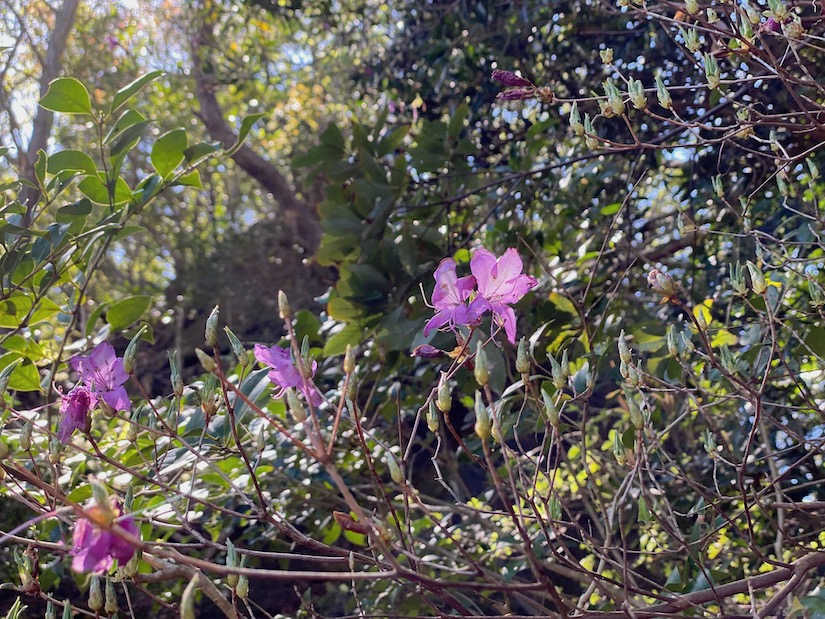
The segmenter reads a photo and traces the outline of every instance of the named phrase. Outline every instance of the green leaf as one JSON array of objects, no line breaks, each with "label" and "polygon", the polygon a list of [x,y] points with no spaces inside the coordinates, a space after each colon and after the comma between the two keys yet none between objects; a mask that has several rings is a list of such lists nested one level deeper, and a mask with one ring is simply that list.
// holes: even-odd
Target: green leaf
[{"label": "green leaf", "polygon": [[115,122],[107,135],[104,139],[104,144],[108,144],[113,140],[117,138],[127,129],[141,123],[149,123],[144,116],[135,110],[127,109]]},{"label": "green leaf", "polygon": [[125,298],[110,305],[106,315],[106,320],[110,326],[112,331],[119,331],[137,322],[145,313],[150,307],[152,299],[149,295],[138,295]]},{"label": "green leaf", "polygon": [[329,338],[324,346],[323,353],[326,356],[336,356],[344,353],[348,344],[354,346],[360,343],[362,338],[362,328],[356,323],[352,323],[347,325],[340,331]]},{"label": "green leaf", "polygon": [[815,355],[822,359],[825,359],[825,330],[821,327],[812,327],[804,339],[805,343]]},{"label": "green leaf", "polygon": [[200,189],[204,189],[201,180],[200,175],[198,170],[194,170],[187,174],[180,177],[175,181],[175,185],[189,186],[194,187]]},{"label": "green leaf", "polygon": [[[90,200],[95,203],[108,205],[110,202],[110,197],[108,188],[98,176],[87,176],[78,185],[78,189]],[[115,205],[122,204],[131,200],[132,196],[131,192],[128,186],[122,178],[118,177],[115,186],[114,196],[111,202]]]},{"label": "green leaf", "polygon": [[243,144],[250,132],[254,124],[266,115],[263,113],[256,113],[247,116],[242,119],[241,125],[236,143],[226,151],[228,155],[234,154]]},{"label": "green leaf", "polygon": [[67,77],[55,79],[49,84],[48,91],[39,101],[40,106],[51,111],[69,114],[92,114],[91,100],[88,91],[80,81],[74,78]]},{"label": "green leaf", "polygon": [[92,312],[88,318],[84,329],[84,333],[87,338],[91,336],[93,333],[98,320],[103,312],[109,308],[108,304],[102,303],[95,308]]},{"label": "green leaf", "polygon": [[49,173],[54,175],[67,170],[74,171],[82,171],[88,174],[97,174],[97,168],[92,158],[87,154],[81,151],[75,150],[63,150],[51,155],[48,159],[47,169]]},{"label": "green leaf", "polygon": [[18,359],[23,359],[12,372],[9,380],[8,387],[11,390],[30,392],[33,391],[41,391],[40,376],[37,368],[31,360],[16,352],[11,352],[0,357],[0,368],[4,368]]},{"label": "green leaf", "polygon": [[149,83],[165,74],[163,71],[157,70],[146,74],[136,79],[122,88],[115,94],[110,107],[110,115],[115,112],[130,99]]},{"label": "green leaf", "polygon": [[213,154],[221,149],[220,143],[214,142],[199,142],[185,149],[184,154],[186,161],[190,163],[201,160],[201,159]]},{"label": "green leaf", "polygon": [[75,219],[81,219],[87,217],[92,211],[93,207],[91,202],[88,198],[84,198],[76,203],[65,206],[57,210],[56,216],[57,222],[69,222]]},{"label": "green leaf", "polygon": [[160,176],[166,178],[184,159],[184,151],[188,145],[188,139],[185,130],[181,129],[176,129],[166,133],[157,140],[152,149],[151,156],[152,163]]},{"label": "green leaf", "polygon": [[37,152],[37,159],[34,165],[35,174],[40,184],[44,184],[47,169],[48,165],[48,157],[46,153],[42,149]]},{"label": "green leaf", "polygon": [[320,136],[321,144],[332,148],[339,151],[343,151],[345,148],[345,140],[343,135],[339,128],[334,124],[330,124]]}]

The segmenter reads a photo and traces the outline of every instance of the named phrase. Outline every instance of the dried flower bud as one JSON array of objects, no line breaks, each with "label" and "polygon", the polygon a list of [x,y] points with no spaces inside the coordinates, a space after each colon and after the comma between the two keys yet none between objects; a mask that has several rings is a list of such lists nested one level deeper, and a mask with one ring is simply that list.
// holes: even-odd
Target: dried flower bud
[{"label": "dried flower bud", "polygon": [[793,17],[782,24],[782,30],[786,36],[792,39],[800,39],[804,33],[804,28],[798,15],[793,15]]},{"label": "dried flower bud", "polygon": [[497,98],[503,100],[521,100],[533,98],[536,94],[535,88],[532,87],[528,88],[519,88],[502,91],[497,94]]},{"label": "dried flower bud", "polygon": [[475,404],[474,408],[476,417],[474,428],[476,435],[484,441],[490,438],[491,434],[491,422],[489,413],[487,407],[484,403],[480,391],[475,391]]},{"label": "dried flower bud", "polygon": [[497,69],[492,72],[491,78],[496,81],[507,87],[531,87],[534,85],[530,81],[508,70],[503,70]]},{"label": "dried flower bud", "polygon": [[489,382],[489,366],[486,352],[481,341],[478,342],[474,361],[474,376],[479,385],[483,387]]},{"label": "dried flower bud", "polygon": [[427,344],[416,346],[410,356],[412,357],[427,358],[438,358],[443,357],[447,354],[442,350]]},{"label": "dried flower bud", "polygon": [[219,315],[219,307],[217,304],[211,312],[207,320],[205,330],[205,341],[206,345],[213,348],[217,346],[218,340],[218,333],[217,331]]}]

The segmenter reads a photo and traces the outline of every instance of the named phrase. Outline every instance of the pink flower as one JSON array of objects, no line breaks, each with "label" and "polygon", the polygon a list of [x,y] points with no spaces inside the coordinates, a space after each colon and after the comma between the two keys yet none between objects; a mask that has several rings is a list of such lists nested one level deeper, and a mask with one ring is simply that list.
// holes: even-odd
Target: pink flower
[{"label": "pink flower", "polygon": [[494,322],[503,327],[509,341],[515,344],[516,320],[515,314],[510,305],[519,301],[526,293],[537,285],[537,279],[522,273],[523,265],[522,261],[515,248],[508,248],[500,258],[496,258],[492,253],[485,249],[479,249],[474,252],[470,262],[471,271],[478,285],[478,293],[468,309],[471,314],[479,316],[488,309],[492,312]]},{"label": "pink flower", "polygon": [[491,77],[494,80],[499,82],[505,86],[510,87],[534,87],[531,81],[517,75],[512,71],[496,69],[492,72]]},{"label": "pink flower", "polygon": [[67,443],[76,429],[83,431],[87,429],[88,423],[88,413],[97,405],[97,397],[83,384],[75,386],[68,394],[62,396],[60,408],[61,419],[59,424],[58,439],[63,443]]},{"label": "pink flower", "polygon": [[[270,380],[282,389],[274,397],[280,397],[286,388],[296,388],[303,393],[307,400],[317,407],[323,401],[321,396],[311,382],[304,380],[292,361],[289,349],[276,346],[269,348],[257,343],[254,347],[254,355],[257,361],[271,368],[268,374]],[[314,375],[317,368],[317,361],[312,360],[311,374]]]},{"label": "pink flower", "polygon": [[453,329],[459,325],[467,325],[476,323],[481,314],[471,311],[468,301],[475,287],[475,279],[471,276],[458,278],[456,272],[456,263],[451,257],[442,260],[435,272],[436,285],[432,295],[432,306],[436,311],[435,316],[428,321],[424,328],[424,335],[427,336],[431,330],[448,326]]},{"label": "pink flower", "polygon": [[113,346],[107,342],[102,342],[86,357],[78,356],[69,360],[69,366],[79,374],[84,385],[90,389],[98,399],[101,399],[114,410],[119,411],[129,410],[130,402],[126,389],[122,386],[128,379],[128,375],[124,369],[122,359],[117,357]]},{"label": "pink flower", "polygon": [[89,517],[78,521],[73,534],[73,547],[70,554],[73,556],[72,567],[76,572],[89,572],[100,574],[110,570],[116,558],[119,565],[123,565],[131,559],[135,550],[134,546],[109,530],[114,523],[132,536],[139,537],[139,530],[132,515],[125,515],[119,502],[112,497],[110,506],[91,505],[84,508]]}]

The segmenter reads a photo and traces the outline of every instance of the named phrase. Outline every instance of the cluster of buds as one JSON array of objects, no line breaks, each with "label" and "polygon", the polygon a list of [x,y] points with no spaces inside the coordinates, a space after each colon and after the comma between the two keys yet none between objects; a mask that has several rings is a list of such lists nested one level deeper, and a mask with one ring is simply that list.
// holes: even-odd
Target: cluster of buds
[{"label": "cluster of buds", "polygon": [[542,102],[549,104],[554,101],[554,95],[551,89],[547,87],[538,87],[529,80],[518,75],[511,71],[497,69],[492,72],[491,78],[509,89],[497,93],[497,98],[504,100],[523,100],[537,98]]},{"label": "cluster of buds", "polygon": [[624,114],[624,102],[622,94],[611,80],[606,80],[603,84],[606,98],[599,100],[600,111],[606,118],[610,118],[614,116],[620,116]]},{"label": "cluster of buds", "polygon": [[663,302],[671,300],[677,296],[678,292],[676,284],[671,276],[666,273],[662,272],[657,269],[654,269],[648,272],[647,279],[648,285],[653,292],[660,294],[663,298]]},{"label": "cluster of buds", "polygon": [[714,90],[720,86],[720,71],[718,63],[713,55],[706,53],[704,55],[704,65],[708,86],[712,90]]},{"label": "cluster of buds", "polygon": [[628,93],[633,107],[638,110],[644,110],[647,106],[647,97],[645,93],[644,88],[640,80],[637,80],[632,77],[628,78]]},{"label": "cluster of buds", "polygon": [[620,373],[628,387],[635,388],[639,386],[642,382],[642,378],[640,374],[633,364],[632,352],[627,342],[624,330],[622,330],[618,339],[618,349],[620,361]]},{"label": "cluster of buds", "polygon": [[691,53],[696,53],[701,47],[701,43],[699,38],[698,31],[694,28],[690,28],[686,31],[680,26],[679,31],[686,47]]},{"label": "cluster of buds", "polygon": [[562,354],[561,362],[559,362],[551,355],[549,359],[551,366],[552,381],[557,390],[562,390],[566,386],[570,373],[570,363],[569,363],[567,351],[565,350]]},{"label": "cluster of buds", "polygon": [[745,296],[748,290],[742,266],[738,261],[732,268],[730,277],[732,286],[736,294],[740,296]]}]

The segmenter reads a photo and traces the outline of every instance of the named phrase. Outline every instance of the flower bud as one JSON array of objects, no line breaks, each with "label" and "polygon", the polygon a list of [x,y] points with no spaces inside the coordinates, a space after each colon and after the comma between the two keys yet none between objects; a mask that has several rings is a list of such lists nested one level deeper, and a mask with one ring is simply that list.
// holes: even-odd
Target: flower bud
[{"label": "flower bud", "polygon": [[720,198],[724,198],[724,189],[722,181],[722,175],[717,175],[712,177],[712,185],[716,195]]},{"label": "flower bud", "polygon": [[609,106],[615,115],[620,116],[624,113],[624,102],[622,94],[611,80],[606,80],[603,84]]},{"label": "flower bud", "polygon": [[553,103],[555,99],[554,93],[551,88],[544,86],[546,87],[539,87],[536,91],[537,97],[541,102],[549,105]]},{"label": "flower bud", "polygon": [[351,345],[349,343],[346,348],[343,365],[343,369],[345,374],[349,375],[353,373],[355,369],[355,359],[353,350]]},{"label": "flower bud", "polygon": [[806,163],[809,170],[810,178],[811,181],[814,181],[818,179],[820,175],[819,170],[812,158],[807,158]]},{"label": "flower bud", "polygon": [[249,354],[237,336],[230,330],[228,326],[224,326],[224,331],[228,338],[234,355],[235,355],[241,367],[246,367],[249,363]]},{"label": "flower bud", "polygon": [[754,8],[750,4],[744,3],[743,6],[746,12],[748,19],[749,25],[756,25],[760,24],[762,17],[758,9]]},{"label": "flower bud", "polygon": [[787,20],[782,23],[782,30],[786,36],[792,39],[797,39],[801,38],[805,31],[800,19],[798,15],[793,15],[792,18]]},{"label": "flower bud", "polygon": [[610,48],[599,51],[600,58],[603,63],[608,65],[612,63],[614,58],[614,49]]},{"label": "flower bud", "polygon": [[600,141],[595,137],[597,135],[589,115],[586,112],[584,119],[585,143],[588,149],[594,150],[600,147]]},{"label": "flower bud", "polygon": [[428,428],[432,433],[437,433],[439,428],[439,421],[438,412],[434,403],[435,402],[430,401],[426,415],[426,420]]},{"label": "flower bud", "polygon": [[717,12],[712,8],[708,8],[706,11],[707,15],[707,19],[710,24],[716,24],[719,20],[719,16]]},{"label": "flower bud", "polygon": [[825,305],[825,292],[818,282],[816,282],[811,274],[807,272],[806,276],[808,280],[808,284],[810,300],[810,305],[817,308]]},{"label": "flower bud", "polygon": [[648,285],[653,291],[667,298],[674,297],[677,293],[677,289],[672,277],[667,274],[662,272],[657,269],[654,269],[649,272],[647,277]]},{"label": "flower bud", "polygon": [[618,339],[618,346],[619,356],[621,361],[628,364],[632,362],[632,354],[630,349],[627,343],[625,333],[622,329],[620,335]]},{"label": "flower bud", "polygon": [[197,357],[202,366],[205,371],[210,373],[216,371],[217,365],[213,357],[201,349],[196,347],[195,352]]},{"label": "flower bud", "polygon": [[119,610],[116,592],[111,579],[107,577],[105,587],[105,598],[104,611],[110,615],[114,615]]},{"label": "flower bud", "polygon": [[565,387],[567,375],[562,366],[551,354],[548,358],[551,365],[551,371],[553,383],[557,390],[561,390]]},{"label": "flower bud", "polygon": [[569,121],[571,128],[575,134],[580,136],[585,133],[585,129],[583,124],[582,124],[580,115],[578,109],[577,102],[574,101],[571,107]]},{"label": "flower bud", "polygon": [[23,425],[20,432],[19,441],[19,446],[22,451],[30,451],[32,444],[33,420],[29,419]]},{"label": "flower bud", "polygon": [[452,398],[449,387],[447,383],[446,375],[442,372],[438,387],[436,401],[436,405],[441,412],[447,413],[451,410],[452,404]]},{"label": "flower bud", "polygon": [[304,405],[297,396],[295,390],[291,388],[285,390],[288,407],[296,423],[302,423],[307,419],[307,414]]},{"label": "flower bud", "polygon": [[60,460],[61,450],[62,444],[56,436],[53,436],[49,441],[48,452],[49,450],[49,461],[53,464],[57,464]]},{"label": "flower bud", "polygon": [[45,619],[56,619],[56,610],[53,602],[50,599],[47,603],[47,606],[45,615]]},{"label": "flower bud", "polygon": [[139,564],[142,556],[142,552],[139,548],[135,553],[130,559],[123,567],[123,572],[125,576],[129,577],[133,577],[138,573],[139,569]]},{"label": "flower bud", "polygon": [[619,370],[621,375],[623,379],[627,379],[629,376],[630,369],[630,365],[624,361],[620,361],[620,365]]},{"label": "flower bud", "polygon": [[390,476],[393,482],[399,485],[402,485],[404,481],[404,477],[402,473],[401,469],[393,454],[389,452],[386,457],[386,461]]},{"label": "flower bud", "polygon": [[177,397],[181,397],[184,389],[183,383],[175,354],[172,352],[168,352],[168,355],[170,367],[170,378],[173,394]]},{"label": "flower bud", "polygon": [[747,261],[746,263],[751,279],[751,288],[755,294],[760,295],[766,291],[767,287],[766,280],[761,270],[751,261]]},{"label": "flower bud", "polygon": [[133,374],[135,358],[138,350],[138,347],[143,335],[147,329],[147,325],[143,325],[135,335],[131,339],[123,355],[123,365],[124,371],[128,374]]},{"label": "flower bud", "polygon": [[683,330],[680,334],[681,339],[683,348],[688,351],[692,351],[695,350],[695,346],[692,341],[690,336]]},{"label": "flower bud", "polygon": [[558,409],[550,396],[546,392],[542,391],[542,396],[544,407],[543,414],[552,427],[559,427],[560,417]]},{"label": "flower bud", "polygon": [[640,408],[635,399],[631,395],[627,400],[631,421],[635,428],[640,430],[644,425],[644,417]]},{"label": "flower bud", "polygon": [[534,85],[530,81],[518,75],[511,71],[496,69],[491,73],[491,79],[498,82],[507,87],[531,87]]},{"label": "flower bud", "polygon": [[90,585],[88,601],[89,608],[97,613],[102,609],[104,603],[99,578],[96,576],[92,576]]},{"label": "flower bud", "polygon": [[635,109],[642,110],[647,107],[647,99],[642,82],[631,77],[628,79],[628,93],[632,104]]},{"label": "flower bud", "polygon": [[696,0],[685,0],[685,8],[687,12],[691,15],[697,14],[699,10],[698,1]]},{"label": "flower bud", "polygon": [[527,343],[525,339],[521,338],[518,345],[515,366],[517,372],[522,375],[528,374],[530,370],[530,362]]},{"label": "flower bud", "polygon": [[620,465],[624,465],[626,462],[626,458],[624,445],[622,444],[621,437],[618,431],[613,430],[613,454],[615,458]]},{"label": "flower bud", "polygon": [[536,95],[536,91],[535,87],[529,87],[525,88],[516,88],[499,92],[497,95],[497,99],[509,101],[531,99]]},{"label": "flower bud", "polygon": [[219,307],[217,304],[211,312],[206,322],[205,331],[205,341],[206,345],[213,348],[217,346],[218,340],[218,331],[217,333],[219,314]]},{"label": "flower bud", "polygon": [[[700,49],[701,45],[699,38],[698,31],[693,28],[689,28],[686,34],[685,39],[685,45],[688,50],[692,53],[696,52]],[[684,30],[682,35],[685,35]]]},{"label": "flower bud", "polygon": [[288,321],[292,319],[292,310],[290,305],[286,294],[283,290],[279,290],[278,295],[279,317],[284,320]]},{"label": "flower bud", "polygon": [[657,98],[660,106],[666,109],[672,109],[672,98],[661,77],[657,75],[655,79],[657,91]]},{"label": "flower bud", "polygon": [[787,20],[790,15],[788,7],[785,3],[780,0],[768,0],[770,12],[777,21],[781,23]]},{"label": "flower bud", "polygon": [[490,438],[491,434],[491,422],[488,410],[483,401],[482,396],[480,391],[475,391],[475,405],[474,407],[476,418],[474,426],[474,430],[477,436],[484,441]]},{"label": "flower bud", "polygon": [[64,602],[63,608],[62,619],[72,619],[72,604],[67,598]]}]

